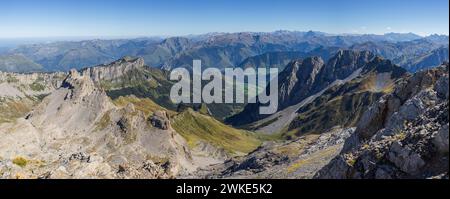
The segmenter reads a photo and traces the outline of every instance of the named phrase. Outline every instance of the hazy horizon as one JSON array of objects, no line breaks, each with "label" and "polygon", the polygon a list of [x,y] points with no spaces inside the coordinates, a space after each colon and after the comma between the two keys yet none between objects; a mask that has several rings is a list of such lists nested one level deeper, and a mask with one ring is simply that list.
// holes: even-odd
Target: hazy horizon
[{"label": "hazy horizon", "polygon": [[22,0],[1,2],[2,10],[0,14],[0,21],[2,28],[0,38],[44,38],[67,37],[126,37],[198,35],[213,32],[270,32],[276,30],[304,30],[311,29],[333,34],[382,34],[391,32],[404,33],[410,32],[423,36],[433,34],[449,35],[448,0],[436,0],[431,3],[424,0],[390,0],[368,1],[363,4],[354,0],[332,1],[334,0],[306,1],[282,0],[275,3],[271,1],[256,1],[252,0],[237,2],[221,0],[213,1],[200,0],[193,2],[188,2],[179,0],[163,1],[155,0],[151,1],[131,0],[125,4],[116,0],[91,2],[86,0],[74,1],[62,1],[44,0],[40,1]]},{"label": "hazy horizon", "polygon": [[69,39],[81,40],[88,39],[88,40],[95,39],[106,39],[104,40],[113,39],[128,39],[151,38],[160,38],[165,39],[163,38],[178,37],[192,37],[205,35],[210,34],[224,34],[247,33],[274,33],[279,31],[298,32],[308,32],[310,31],[324,33],[333,36],[351,36],[374,35],[400,34],[414,34],[419,36],[424,37],[435,35],[449,36],[449,34],[431,33],[424,35],[414,32],[396,32],[374,33],[359,33],[341,32],[343,33],[326,32],[318,30],[290,30],[278,29],[280,30],[266,31],[246,31],[224,32],[207,32],[195,34],[185,34],[179,35],[175,34],[171,35],[151,35],[153,34],[145,35],[91,35],[81,36],[77,35],[59,36],[48,36],[26,37],[0,37],[1,40],[9,40],[32,39],[60,39],[64,40]]},{"label": "hazy horizon", "polygon": [[[76,42],[78,41],[93,40],[109,40],[132,39],[164,39],[172,37],[192,37],[204,35],[209,34],[227,34],[244,33],[242,32],[208,32],[206,33],[197,34],[181,35],[149,35],[127,36],[66,36],[44,37],[18,37],[4,38],[0,37],[0,47],[14,47],[19,45],[34,44],[48,43],[59,42],[68,42],[72,41]],[[275,30],[273,31],[264,32],[260,32],[244,31],[247,33],[273,33],[278,31],[301,32],[306,32],[310,31],[323,33],[336,36],[337,35],[348,35],[352,36],[371,35],[401,34],[414,34],[423,37],[432,36],[430,35],[450,36],[447,34],[442,34],[434,33],[427,35],[421,35],[416,33],[410,32],[404,32],[406,33],[398,32],[387,32],[382,34],[368,33],[363,34],[341,33],[331,33],[313,30]]]}]

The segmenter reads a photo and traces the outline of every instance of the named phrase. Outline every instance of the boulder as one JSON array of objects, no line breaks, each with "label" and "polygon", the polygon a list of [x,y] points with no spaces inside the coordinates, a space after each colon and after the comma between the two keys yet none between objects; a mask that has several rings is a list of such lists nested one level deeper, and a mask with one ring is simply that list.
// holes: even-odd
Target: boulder
[{"label": "boulder", "polygon": [[388,157],[389,161],[390,161],[396,165],[400,170],[409,174],[414,174],[418,172],[425,164],[424,160],[422,159],[420,155],[411,150],[410,148],[406,146],[402,146],[400,142],[394,142],[391,146],[389,150]]},{"label": "boulder", "polygon": [[448,153],[449,151],[449,132],[448,125],[444,125],[446,126],[441,127],[437,133],[433,135],[432,141],[434,145],[440,153]]},{"label": "boulder", "polygon": [[150,119],[151,125],[157,128],[159,128],[163,130],[168,130],[170,127],[170,122],[169,117],[166,111],[156,111]]},{"label": "boulder", "polygon": [[448,99],[449,97],[449,77],[447,76],[443,76],[445,77],[442,77],[436,82],[435,89],[438,94],[439,97]]}]

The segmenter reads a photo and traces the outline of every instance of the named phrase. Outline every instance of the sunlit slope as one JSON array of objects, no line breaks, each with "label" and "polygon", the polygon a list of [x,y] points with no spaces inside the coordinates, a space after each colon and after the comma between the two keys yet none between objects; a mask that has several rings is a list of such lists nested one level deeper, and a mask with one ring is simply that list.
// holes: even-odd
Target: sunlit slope
[{"label": "sunlit slope", "polygon": [[248,131],[239,130],[224,124],[209,116],[201,114],[190,109],[185,111],[174,117],[172,127],[187,140],[189,146],[193,148],[200,142],[207,142],[217,147],[223,148],[228,153],[232,155],[237,155],[250,152],[258,147],[262,143]]}]

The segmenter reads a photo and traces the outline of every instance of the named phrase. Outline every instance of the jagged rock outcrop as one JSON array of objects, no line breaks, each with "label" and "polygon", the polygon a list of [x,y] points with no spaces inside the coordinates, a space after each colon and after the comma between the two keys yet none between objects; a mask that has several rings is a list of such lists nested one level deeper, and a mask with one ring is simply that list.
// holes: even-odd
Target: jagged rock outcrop
[{"label": "jagged rock outcrop", "polygon": [[34,125],[41,128],[49,128],[47,133],[52,133],[54,130],[56,135],[62,132],[80,132],[87,131],[92,128],[94,124],[93,122],[99,119],[105,112],[113,107],[113,105],[104,91],[96,87],[90,77],[88,76],[81,75],[78,71],[72,70],[62,84],[61,87],[53,92],[47,97],[31,112],[27,118]]},{"label": "jagged rock outcrop", "polygon": [[[321,133],[329,131],[333,126],[341,126],[345,128],[352,127],[355,125],[365,110],[369,106],[384,94],[391,92],[394,82],[405,74],[405,70],[378,56],[374,57],[370,52],[364,52],[340,51],[335,57],[340,59],[332,59],[326,67],[336,69],[327,69],[328,72],[320,73],[314,76],[313,81],[307,81],[300,84],[297,88],[291,88],[291,94],[287,95],[286,99],[305,94],[295,92],[296,89],[305,90],[314,93],[301,101],[265,118],[257,113],[248,111],[251,107],[256,108],[257,104],[251,104],[246,107],[248,115],[239,114],[229,119],[228,121],[240,119],[237,123],[247,121],[253,118],[263,118],[255,122],[249,123],[244,127],[263,133],[271,134],[276,133],[280,133],[284,139],[289,139],[310,133]],[[297,71],[287,78],[295,81],[291,85],[296,85],[297,77],[296,73],[301,73]],[[319,87],[326,86],[323,89],[316,92],[309,90],[315,87]],[[341,78],[339,76],[347,76],[343,79],[336,79],[330,84],[327,79]],[[321,86],[311,86],[317,83],[324,84]],[[336,68],[336,64],[340,65],[343,63],[349,63],[341,66]],[[352,71],[345,68],[353,68],[355,71],[348,75]],[[332,78],[322,75],[330,73]],[[341,59],[347,60],[337,62]],[[295,70],[297,67],[290,67]],[[242,115],[242,118],[237,116]]]},{"label": "jagged rock outcrop", "polygon": [[[166,123],[162,123],[162,128],[155,128],[142,111],[130,104],[122,108],[116,106],[106,94],[93,80],[91,75],[72,70],[62,83],[60,87],[47,96],[27,117],[18,119],[16,123],[10,123],[2,124],[0,130],[2,137],[0,141],[0,172],[3,178],[171,178],[181,173],[187,172],[195,168],[193,164],[191,155],[185,140]],[[164,111],[154,113],[156,115],[168,119]],[[110,68],[105,71],[115,71]],[[106,75],[113,78],[115,75]]]},{"label": "jagged rock outcrop", "polygon": [[[341,79],[345,79],[359,69],[365,66],[375,57],[372,53],[365,51],[358,51],[340,50],[326,63],[319,57],[310,57],[303,60],[295,60],[288,64],[284,70],[279,75],[278,82],[279,80],[279,92],[278,109],[281,110],[295,104],[299,103],[306,98],[315,94],[324,89],[335,81]],[[226,121],[234,125],[243,125],[262,119],[268,115],[259,115],[259,108],[260,104],[248,104],[244,110],[240,113],[227,119]]]},{"label": "jagged rock outcrop", "polygon": [[388,60],[383,59],[379,57],[376,57],[362,68],[356,70],[361,70],[357,77],[345,82],[330,87],[310,102],[299,108],[296,113],[297,115],[288,125],[287,133],[283,132],[288,139],[294,136],[299,136],[303,134],[314,133],[320,133],[328,131],[335,126],[341,126],[347,128],[354,127],[367,108],[379,99],[383,95],[391,92],[394,82],[406,74],[405,70],[393,64]]},{"label": "jagged rock outcrop", "polygon": [[143,58],[137,58],[125,57],[109,64],[105,65],[101,65],[93,67],[82,69],[81,72],[83,76],[87,76],[91,78],[96,85],[102,81],[109,81],[120,80],[124,76],[125,76],[130,72],[134,70],[141,69],[144,67],[145,63]]},{"label": "jagged rock outcrop", "polygon": [[[167,88],[171,88],[163,71],[149,68],[143,65],[142,59],[123,58],[111,64],[99,66],[78,71],[72,70],[64,76],[58,85],[34,105],[32,110],[23,110],[24,115],[13,121],[0,121],[0,134],[2,138],[0,142],[0,172],[3,178],[171,178],[192,172],[198,167],[204,167],[214,163],[219,163],[229,157],[245,154],[259,146],[260,140],[249,132],[232,128],[209,116],[210,110],[204,105],[200,105],[197,112],[189,110],[178,113],[164,108],[147,97],[148,92],[159,96],[158,91],[167,96]],[[138,85],[146,91],[138,90],[139,97],[130,95],[127,89]],[[117,93],[119,98],[109,97]]]},{"label": "jagged rock outcrop", "polygon": [[286,70],[282,72],[279,76],[279,81],[281,82],[279,92],[279,104],[281,105],[280,109],[287,106],[292,104],[303,98],[309,94],[313,88],[313,84],[315,84],[316,77],[324,66],[324,61],[319,57],[312,57],[304,60],[300,60],[292,62],[287,66]]},{"label": "jagged rock outcrop", "polygon": [[[359,123],[356,132],[359,136],[359,137],[367,139],[371,137],[375,132],[386,126],[390,129],[394,129],[394,125],[405,119],[413,119],[421,114],[420,110],[423,110],[427,104],[423,104],[424,102],[416,100],[409,100],[414,96],[419,94],[423,95],[418,97],[426,98],[430,97],[429,102],[433,102],[435,100],[436,94],[427,93],[421,91],[433,86],[440,77],[445,76],[445,67],[440,67],[438,71],[434,69],[420,72],[400,82],[398,82],[396,88],[392,94],[385,96],[377,103],[373,106],[364,114]],[[439,86],[441,90],[443,86]],[[394,119],[397,121],[392,121]],[[442,83],[438,84],[442,85]]]},{"label": "jagged rock outcrop", "polygon": [[305,59],[301,65],[294,62],[291,67],[288,66],[286,71],[283,71],[280,75],[279,81],[281,82],[279,91],[280,95],[279,101],[280,109],[297,103],[309,96],[323,89],[338,79],[344,79],[370,62],[375,57],[372,53],[365,51],[359,51],[339,50],[334,57],[333,57],[325,64],[321,58],[315,57]]},{"label": "jagged rock outcrop", "polygon": [[342,153],[317,173],[316,178],[437,178],[448,178],[449,161],[448,150],[448,126],[449,122],[448,107],[448,63],[436,68],[425,71],[419,72],[398,82],[393,93],[384,96],[367,110],[361,119],[354,134],[347,140]]},{"label": "jagged rock outcrop", "polygon": [[163,130],[165,130],[169,129],[170,125],[170,122],[168,114],[164,111],[158,111],[153,114],[153,115],[150,119],[151,124],[155,127],[159,128]]}]

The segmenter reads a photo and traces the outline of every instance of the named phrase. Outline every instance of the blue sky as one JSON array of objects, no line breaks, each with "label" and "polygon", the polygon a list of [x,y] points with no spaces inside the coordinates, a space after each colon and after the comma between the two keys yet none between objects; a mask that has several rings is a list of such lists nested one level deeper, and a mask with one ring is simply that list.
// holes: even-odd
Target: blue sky
[{"label": "blue sky", "polygon": [[331,33],[371,33],[380,34],[388,32],[412,32],[422,35],[427,35],[435,33],[448,35],[449,27],[449,0],[311,0],[307,1],[295,0],[239,0],[199,0],[195,1],[177,0],[130,0],[126,1],[106,0],[0,0],[0,38],[43,37],[60,37],[83,36],[106,37],[169,36],[206,33],[211,32],[272,31],[279,30],[313,30]]}]

